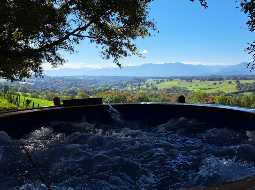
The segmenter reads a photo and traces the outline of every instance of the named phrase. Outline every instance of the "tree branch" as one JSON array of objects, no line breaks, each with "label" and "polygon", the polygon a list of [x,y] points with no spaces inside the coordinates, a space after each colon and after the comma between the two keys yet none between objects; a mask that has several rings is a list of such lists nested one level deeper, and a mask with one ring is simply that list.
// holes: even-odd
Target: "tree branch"
[{"label": "tree branch", "polygon": [[[79,27],[74,30],[73,31],[68,33],[63,37],[49,44],[47,44],[38,49],[38,51],[43,51],[53,47],[57,45],[58,45],[66,40],[71,36],[76,36],[80,34],[75,34],[76,32],[86,30],[95,20],[96,19],[91,19],[88,24],[84,25],[86,26]],[[107,8],[102,15],[97,18],[100,18],[106,14],[107,14]],[[92,38],[94,37],[89,37]],[[88,37],[87,35],[86,37]]]},{"label": "tree branch", "polygon": [[96,38],[98,37],[85,35],[80,34],[73,34],[73,36],[83,38],[98,39]]},{"label": "tree branch", "polygon": [[60,44],[66,40],[71,36],[77,35],[75,33],[79,31],[86,30],[93,22],[93,21],[92,19],[89,23],[84,26],[76,28],[76,29],[71,32],[68,33],[63,37],[51,43],[47,44],[43,46],[36,50],[39,51],[43,51],[53,47]]}]

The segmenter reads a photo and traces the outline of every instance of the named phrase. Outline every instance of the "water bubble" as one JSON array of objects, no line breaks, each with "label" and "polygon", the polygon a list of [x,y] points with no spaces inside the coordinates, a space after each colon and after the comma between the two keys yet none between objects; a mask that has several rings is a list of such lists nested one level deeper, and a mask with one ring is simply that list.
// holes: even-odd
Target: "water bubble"
[{"label": "water bubble", "polygon": [[[255,152],[254,143],[246,138],[252,138],[251,132],[247,133],[224,128],[209,127],[194,119],[180,118],[171,118],[166,122],[157,126],[145,126],[141,124],[122,120],[117,110],[110,107],[110,112],[115,122],[113,126],[99,123],[95,124],[86,121],[78,122],[56,122],[33,131],[21,140],[14,143],[18,145],[23,143],[28,150],[31,158],[27,157],[21,146],[10,147],[1,150],[0,167],[12,171],[6,177],[6,172],[0,170],[0,177],[7,181],[9,177],[16,177],[15,171],[19,171],[21,177],[19,189],[27,190],[32,189],[44,190],[46,184],[51,184],[54,190],[89,189],[111,190],[144,189],[148,190],[157,189],[176,189],[188,187],[216,185],[231,181],[241,180],[255,175]],[[4,132],[0,132],[0,142],[8,142],[10,146],[14,141]],[[46,183],[37,182],[41,177]],[[34,165],[30,163],[32,157]]]}]

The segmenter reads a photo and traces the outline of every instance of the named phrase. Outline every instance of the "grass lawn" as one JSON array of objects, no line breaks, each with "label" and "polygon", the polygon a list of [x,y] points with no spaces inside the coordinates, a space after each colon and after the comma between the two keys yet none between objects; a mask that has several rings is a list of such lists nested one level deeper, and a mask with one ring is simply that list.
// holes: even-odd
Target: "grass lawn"
[{"label": "grass lawn", "polygon": [[[15,104],[8,102],[8,100],[1,96],[0,97],[0,113],[1,111],[16,110],[29,109],[33,108],[33,102],[34,104],[34,108],[38,108],[47,107],[53,106],[53,101],[45,100],[47,99],[33,98],[22,95],[20,95],[20,105],[18,106]],[[31,100],[31,101],[28,107],[26,107],[25,103],[27,99]],[[23,103],[24,101],[24,105]]]},{"label": "grass lawn", "polygon": [[191,82],[186,81],[182,80],[175,80],[171,81],[166,81],[159,84],[158,85],[159,89],[169,89],[175,87],[185,88],[188,90],[196,92],[215,93],[223,92],[224,93],[236,92],[237,91],[236,84],[234,81],[206,81],[194,80]]},{"label": "grass lawn", "polygon": [[[39,103],[39,107],[46,107],[53,106],[53,101],[46,100],[46,99],[35,98],[27,97],[22,95],[20,96],[21,102],[22,102],[26,100],[27,99],[31,100],[30,106],[28,107],[32,107],[33,101],[34,103],[34,107],[37,108]],[[21,103],[20,107],[23,108],[25,108],[22,103]]]},{"label": "grass lawn", "polygon": [[3,111],[14,110],[18,109],[16,105],[15,107],[15,105],[10,103],[5,99],[1,97],[0,98],[0,111]]}]

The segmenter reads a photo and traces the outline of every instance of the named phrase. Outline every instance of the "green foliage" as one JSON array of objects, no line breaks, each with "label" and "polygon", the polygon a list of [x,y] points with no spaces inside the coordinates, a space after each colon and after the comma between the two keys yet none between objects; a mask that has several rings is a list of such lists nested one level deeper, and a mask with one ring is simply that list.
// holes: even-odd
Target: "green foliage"
[{"label": "green foliage", "polygon": [[[2,85],[0,93],[0,106],[3,109],[28,109],[32,108],[53,106],[52,97],[60,97],[60,99],[85,98],[89,97],[88,94],[92,97],[102,97],[104,103],[130,103],[153,102],[157,102],[176,103],[177,97],[183,94],[186,98],[187,103],[217,104],[238,106],[247,107],[255,107],[255,93],[250,91],[255,89],[255,84],[253,79],[246,80],[242,79],[234,80],[222,80],[216,79],[204,80],[187,80],[189,79],[181,80],[159,80],[149,79],[147,80],[143,80],[126,83],[128,85],[119,84],[121,90],[112,90],[118,88],[115,82],[113,86],[109,83],[106,90],[98,86],[98,89],[86,90],[76,87],[69,88],[69,86],[64,91],[33,91],[32,89],[26,88],[25,92],[16,92],[21,86],[8,86]],[[250,92],[239,95],[237,92],[237,84],[239,84],[239,90],[247,90]],[[188,91],[183,91],[184,88],[189,89]],[[162,88],[155,88],[156,85]],[[221,88],[221,91],[217,90]]]},{"label": "green foliage", "polygon": [[105,92],[101,92],[96,95],[96,97],[102,97],[104,103],[132,103],[151,102],[173,102],[176,100],[176,96],[170,95],[166,93],[162,92],[158,93],[157,92],[139,91],[107,91]]},{"label": "green foliage", "polygon": [[112,58],[119,65],[118,59],[133,54],[139,54],[133,41],[139,37],[143,38],[150,35],[151,31],[156,29],[153,22],[148,19],[149,11],[149,5],[152,0],[79,0],[39,0],[0,0],[0,58],[1,62],[0,67],[0,76],[7,79],[14,80],[20,79],[31,76],[33,72],[38,75],[42,73],[41,63],[47,62],[55,66],[63,63],[64,61],[60,54],[61,50],[73,52],[75,43],[76,45],[82,40],[87,39],[101,47],[104,58]]},{"label": "green foliage", "polygon": [[[86,39],[100,47],[104,58],[108,59],[112,58],[115,63],[120,66],[119,59],[131,55],[140,55],[135,43],[136,38],[144,38],[151,35],[152,31],[156,30],[154,23],[149,18],[149,13],[150,3],[154,0],[11,0],[0,0],[0,58],[1,62],[0,67],[0,77],[12,80],[17,80],[29,77],[34,73],[36,76],[42,74],[42,63],[47,62],[54,66],[57,66],[65,62],[61,55],[62,51],[74,52],[74,46],[82,40]],[[254,32],[255,20],[254,12],[255,2],[248,0],[242,0],[241,5],[242,11],[248,15],[249,20],[247,23],[250,31]],[[254,41],[247,50],[255,58],[255,45]],[[197,0],[203,7],[207,8],[207,0]]]},{"label": "green foliage", "polygon": [[208,103],[206,102],[208,95],[206,93],[200,92],[194,92],[196,93],[192,93],[189,97],[188,101],[192,103]]},{"label": "green foliage", "polygon": [[8,102],[8,99],[7,101],[4,97],[3,99],[0,95],[0,112],[3,111],[13,110],[17,110],[18,109],[17,106],[16,106],[13,104]]},{"label": "green foliage", "polygon": [[107,92],[102,92],[97,94],[96,97],[102,97],[105,104],[106,103],[129,103],[128,98],[128,94],[125,92],[114,91],[111,91]]},{"label": "green foliage", "polygon": [[138,92],[134,98],[136,102],[149,102],[150,100],[149,94],[148,94],[144,92],[139,92],[139,94]]},{"label": "green foliage", "polygon": [[188,91],[195,92],[214,93],[227,93],[236,92],[237,90],[235,82],[233,81],[232,80],[230,84],[230,80],[222,81],[206,81],[194,80],[190,81],[182,80],[172,80],[168,81],[165,81],[158,84],[159,89],[169,89],[178,88],[183,90],[181,91]]},{"label": "green foliage", "polygon": [[229,105],[244,107],[255,107],[255,95],[253,94],[254,95],[249,95],[233,96],[216,96],[214,99],[216,104]]},{"label": "green foliage", "polygon": [[[241,7],[243,12],[248,15],[248,19],[247,24],[250,31],[253,32],[255,31],[255,1],[253,0],[241,0]],[[249,65],[252,71],[253,70],[255,69],[255,41],[254,41],[250,43],[248,48],[247,49],[248,55],[249,53],[252,57],[252,63],[249,64]]]},{"label": "green foliage", "polygon": [[85,98],[89,98],[89,95],[83,90],[78,90],[76,97],[76,98],[80,99],[78,98],[82,99]]},{"label": "green foliage", "polygon": [[0,91],[0,110],[26,109],[35,108],[46,107],[53,106],[53,103],[54,102],[43,99],[37,98],[32,97],[30,94],[26,93],[14,93],[10,91],[6,91],[4,89],[1,93]]}]

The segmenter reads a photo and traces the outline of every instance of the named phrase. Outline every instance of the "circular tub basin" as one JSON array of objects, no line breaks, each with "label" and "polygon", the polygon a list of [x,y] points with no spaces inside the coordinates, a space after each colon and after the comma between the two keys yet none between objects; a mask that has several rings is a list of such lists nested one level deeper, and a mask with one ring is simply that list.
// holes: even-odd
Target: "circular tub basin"
[{"label": "circular tub basin", "polygon": [[73,107],[57,107],[38,110],[32,110],[9,113],[0,115],[0,189],[50,189],[113,190],[142,189],[146,190],[191,189],[250,189],[255,187],[255,114],[249,110],[216,106],[172,104],[118,104],[114,105],[81,106]]}]

